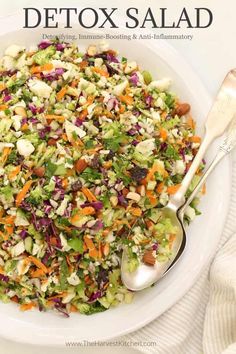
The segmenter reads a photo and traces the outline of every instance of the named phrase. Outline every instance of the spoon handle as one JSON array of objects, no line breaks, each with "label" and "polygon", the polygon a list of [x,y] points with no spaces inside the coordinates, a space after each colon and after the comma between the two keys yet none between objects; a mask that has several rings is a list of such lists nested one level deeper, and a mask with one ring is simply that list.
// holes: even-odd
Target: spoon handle
[{"label": "spoon handle", "polygon": [[208,177],[223,158],[235,148],[236,144],[236,114],[229,127],[227,132],[226,137],[220,147],[218,152],[212,162],[208,168],[202,176],[198,183],[184,204],[179,210],[178,214],[181,220],[183,220],[184,214],[186,208],[192,201],[197,195]]},{"label": "spoon handle", "polygon": [[170,202],[171,206],[177,210],[184,204],[185,200],[185,195],[194,176],[210,144],[214,141],[216,137],[222,135],[232,119],[236,110],[236,69],[229,72],[224,80],[218,93],[215,101],[207,117],[205,125],[206,134],[197,154],[194,159],[190,168],[188,172],[185,176],[182,182],[181,186],[175,195],[170,198]]}]

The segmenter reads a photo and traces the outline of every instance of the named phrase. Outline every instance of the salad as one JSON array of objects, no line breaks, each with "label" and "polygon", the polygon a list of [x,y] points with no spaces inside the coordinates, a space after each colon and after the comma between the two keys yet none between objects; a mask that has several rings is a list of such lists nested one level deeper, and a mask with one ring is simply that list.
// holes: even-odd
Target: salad
[{"label": "salad", "polygon": [[[129,248],[129,271],[134,271],[140,262],[150,265],[167,259],[171,253],[171,246],[175,237],[175,229],[168,218],[163,218],[160,210],[178,189],[199,147],[201,140],[195,133],[195,124],[190,114],[190,104],[180,103],[177,97],[169,91],[170,80],[166,78],[154,80],[149,72],[141,70],[137,63],[120,56],[103,41],[98,46],[90,45],[85,53],[74,44],[55,41],[42,41],[38,46],[27,49],[17,45],[9,46],[0,61],[0,291],[0,299],[5,302],[13,301],[19,305],[22,311],[37,308],[41,311],[54,309],[66,315],[72,312],[91,314],[105,310],[120,303],[130,303],[133,295],[120,281],[120,261],[124,244]],[[186,220],[191,221],[198,213],[196,199],[186,211]],[[203,166],[198,171],[188,193],[198,180]]]}]

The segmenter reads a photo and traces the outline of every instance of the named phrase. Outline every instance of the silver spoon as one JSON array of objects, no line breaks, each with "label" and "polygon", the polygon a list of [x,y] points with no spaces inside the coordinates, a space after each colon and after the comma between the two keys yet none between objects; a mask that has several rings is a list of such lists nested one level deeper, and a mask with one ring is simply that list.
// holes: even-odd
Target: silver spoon
[{"label": "silver spoon", "polygon": [[[218,93],[214,103],[208,115],[205,125],[205,136],[197,154],[194,159],[190,168],[183,180],[180,188],[176,194],[171,197],[166,207],[162,208],[163,215],[171,219],[172,224],[176,227],[177,231],[176,236],[171,249],[172,253],[167,262],[156,262],[153,266],[149,266],[140,261],[140,264],[134,272],[129,272],[127,266],[129,259],[127,248],[124,247],[121,264],[121,277],[124,285],[130,290],[137,291],[147,288],[160,279],[174,264],[183,252],[186,244],[186,234],[183,225],[184,208],[192,201],[196,194],[192,194],[187,202],[185,202],[185,195],[194,176],[204,156],[206,151],[212,142],[218,137],[223,134],[236,112],[236,68],[228,73]],[[221,147],[220,151],[210,168],[204,175],[199,183],[203,183],[216,165],[224,156],[223,152],[228,150]]]}]

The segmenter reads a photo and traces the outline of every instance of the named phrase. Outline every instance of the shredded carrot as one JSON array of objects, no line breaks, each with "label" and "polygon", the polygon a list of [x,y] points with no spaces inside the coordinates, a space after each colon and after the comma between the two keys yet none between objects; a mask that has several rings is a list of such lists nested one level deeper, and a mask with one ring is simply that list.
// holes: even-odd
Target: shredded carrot
[{"label": "shredded carrot", "polygon": [[110,169],[112,165],[112,161],[110,160],[108,161],[107,161],[103,164],[103,168],[108,169]]},{"label": "shredded carrot", "polygon": [[98,256],[99,254],[97,249],[95,247],[93,250],[89,250],[89,256],[93,258],[98,258]]},{"label": "shredded carrot", "polygon": [[4,240],[7,240],[12,233],[13,233],[14,229],[14,224],[15,216],[14,216],[9,215],[5,217],[0,219],[0,223],[4,225],[4,232],[0,232],[0,234]]},{"label": "shredded carrot", "polygon": [[155,174],[157,172],[161,174],[161,176],[165,177],[167,176],[167,172],[166,171],[162,165],[157,163],[154,163],[152,167],[149,171],[146,177],[146,181],[154,180]]},{"label": "shredded carrot", "polygon": [[11,148],[9,147],[4,147],[3,150],[1,158],[1,160],[0,160],[3,165],[5,164],[7,160],[9,155],[10,155],[11,151]]},{"label": "shredded carrot", "polygon": [[194,143],[201,143],[201,137],[197,136],[192,136],[192,138],[191,136],[189,140]]},{"label": "shredded carrot", "polygon": [[64,178],[62,181],[62,185],[63,189],[67,189],[68,185],[68,178]]},{"label": "shredded carrot", "polygon": [[28,258],[35,266],[44,271],[44,273],[47,273],[48,271],[47,267],[37,258],[33,256],[29,256]]},{"label": "shredded carrot", "polygon": [[30,310],[35,307],[36,307],[36,304],[34,302],[30,302],[30,303],[20,305],[20,310],[22,311],[26,311]]},{"label": "shredded carrot", "polygon": [[150,202],[150,203],[152,206],[156,206],[158,202],[157,198],[154,194],[153,191],[151,191],[147,190],[146,193],[147,196]]},{"label": "shredded carrot", "polygon": [[73,80],[71,84],[69,85],[73,88],[74,88],[78,85],[79,81],[80,80]]},{"label": "shredded carrot", "polygon": [[26,123],[22,125],[21,130],[21,131],[25,131],[29,129],[29,125]]},{"label": "shredded carrot", "polygon": [[169,114],[165,111],[161,113],[161,116],[164,120],[167,116]]},{"label": "shredded carrot", "polygon": [[50,237],[50,244],[54,246],[57,246],[57,238],[55,237]]},{"label": "shredded carrot", "polygon": [[166,142],[167,136],[168,138],[168,133],[166,129],[162,128],[160,130],[160,136],[164,142],[165,140]]},{"label": "shredded carrot", "polygon": [[106,230],[103,230],[102,234],[104,237],[109,236],[107,235],[111,232],[110,231],[109,229],[104,229]]},{"label": "shredded carrot", "polygon": [[92,207],[86,207],[82,209],[79,213],[82,215],[94,215],[95,213],[95,209]]},{"label": "shredded carrot", "polygon": [[90,257],[94,258],[98,258],[98,251],[95,246],[92,240],[93,239],[90,239],[86,234],[84,237],[84,241],[86,245],[88,248]]},{"label": "shredded carrot", "polygon": [[3,104],[4,105],[0,105],[0,111],[2,111],[8,109],[8,106]]},{"label": "shredded carrot", "polygon": [[44,71],[51,71],[53,68],[53,64],[49,63],[46,63],[46,64],[39,66],[33,66],[30,71],[31,71],[32,74],[35,74],[40,73]]},{"label": "shredded carrot", "polygon": [[93,281],[92,280],[88,274],[87,277],[86,275],[84,279],[86,284],[87,285],[91,285]]},{"label": "shredded carrot", "polygon": [[78,311],[77,307],[72,304],[70,306],[70,312],[78,312]]},{"label": "shredded carrot", "polygon": [[156,191],[160,194],[161,194],[164,188],[164,182],[160,182],[157,186]]},{"label": "shredded carrot", "polygon": [[81,190],[84,195],[86,196],[89,201],[89,202],[93,202],[97,201],[97,199],[93,193],[87,188],[83,187]]},{"label": "shredded carrot", "polygon": [[80,113],[79,118],[79,119],[83,120],[87,117],[88,113],[88,111],[89,110],[85,109]]},{"label": "shredded carrot", "polygon": [[173,195],[174,194],[178,191],[181,186],[181,184],[175,184],[177,185],[168,186],[167,188],[167,192],[169,195]]},{"label": "shredded carrot", "polygon": [[81,217],[82,216],[78,213],[74,215],[70,218],[70,222],[73,224],[77,222]]},{"label": "shredded carrot", "polygon": [[88,66],[88,62],[86,61],[82,61],[79,65],[80,69],[84,69]]},{"label": "shredded carrot", "polygon": [[88,106],[92,104],[94,101],[95,97],[93,96],[89,96],[87,99],[86,105]]},{"label": "shredded carrot", "polygon": [[125,112],[125,106],[123,105],[121,105],[119,110],[119,114],[120,112],[121,114]]},{"label": "shredded carrot", "polygon": [[45,118],[48,120],[56,120],[60,122],[64,122],[65,121],[65,117],[61,115],[50,114],[46,114],[48,115],[45,115]]},{"label": "shredded carrot", "polygon": [[131,207],[129,210],[130,213],[134,216],[138,216],[138,217],[142,215],[142,210],[141,209],[137,207],[135,208],[136,207]]},{"label": "shredded carrot", "polygon": [[125,225],[129,228],[131,228],[131,227],[128,221],[124,219],[120,219],[122,220],[115,220],[114,222],[114,226],[119,225],[123,225],[121,226]]},{"label": "shredded carrot", "polygon": [[16,202],[16,207],[19,207],[21,203],[25,197],[27,193],[31,187],[31,186],[33,182],[33,180],[30,180],[26,182],[21,191],[17,194],[15,202]]},{"label": "shredded carrot", "polygon": [[44,276],[45,276],[45,272],[41,269],[36,269],[36,270],[31,272],[30,274],[31,278],[40,278]]},{"label": "shredded carrot", "polygon": [[93,69],[92,70],[96,73],[100,74],[100,75],[105,77],[109,77],[109,73],[107,71],[100,69],[102,68],[97,67],[93,67]]},{"label": "shredded carrot", "polygon": [[95,247],[95,246],[92,239],[90,238],[86,235],[84,237],[84,241],[89,250],[94,249]]},{"label": "shredded carrot", "polygon": [[123,95],[119,96],[119,97],[121,101],[122,102],[128,105],[132,105],[134,101],[133,99],[134,98],[128,95]]},{"label": "shredded carrot", "polygon": [[65,95],[67,91],[67,89],[68,88],[65,87],[61,88],[61,90],[57,93],[56,97],[58,102],[59,101],[62,100],[62,99]]},{"label": "shredded carrot", "polygon": [[1,92],[6,89],[6,87],[5,83],[0,83],[0,92]]}]

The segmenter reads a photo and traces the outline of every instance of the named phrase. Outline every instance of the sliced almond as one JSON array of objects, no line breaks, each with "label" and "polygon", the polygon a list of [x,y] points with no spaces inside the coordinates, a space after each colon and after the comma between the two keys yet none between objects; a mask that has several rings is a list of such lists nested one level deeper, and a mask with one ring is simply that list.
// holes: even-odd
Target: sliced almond
[{"label": "sliced almond", "polygon": [[144,253],[143,258],[143,262],[147,265],[153,266],[155,264],[156,260],[153,254],[153,251],[152,250],[148,250]]},{"label": "sliced almond", "polygon": [[127,198],[132,200],[138,203],[139,202],[141,198],[139,194],[134,192],[129,192],[126,197]]}]

